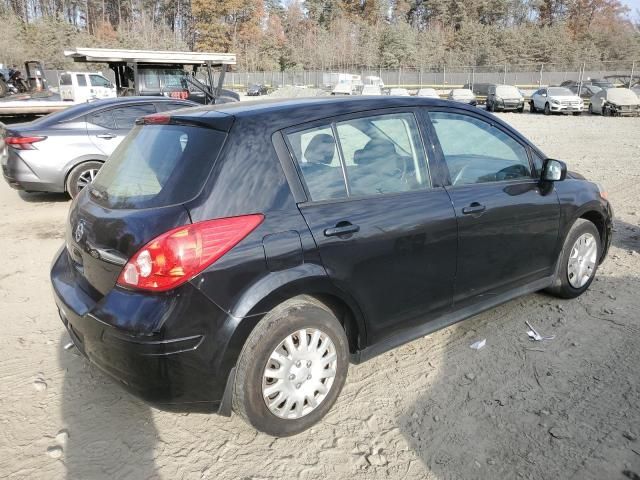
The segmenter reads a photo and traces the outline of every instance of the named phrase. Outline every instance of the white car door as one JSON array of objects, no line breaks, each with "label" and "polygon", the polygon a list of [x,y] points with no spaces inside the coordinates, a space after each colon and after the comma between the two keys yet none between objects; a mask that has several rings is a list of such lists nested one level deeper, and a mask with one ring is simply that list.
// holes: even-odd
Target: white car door
[{"label": "white car door", "polygon": [[85,102],[91,98],[90,89],[91,89],[89,85],[87,75],[82,73],[75,74],[74,97],[74,102],[79,103]]},{"label": "white car door", "polygon": [[547,91],[546,89],[540,89],[534,96],[534,104],[537,109],[544,109],[545,104],[547,99],[546,97]]}]

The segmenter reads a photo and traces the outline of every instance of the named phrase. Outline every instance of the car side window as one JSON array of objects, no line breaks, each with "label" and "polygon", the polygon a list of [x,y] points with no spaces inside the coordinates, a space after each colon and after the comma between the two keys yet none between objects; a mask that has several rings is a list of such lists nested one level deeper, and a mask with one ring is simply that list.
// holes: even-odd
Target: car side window
[{"label": "car side window", "polygon": [[86,77],[84,74],[76,74],[76,77],[78,86],[83,86],[81,87],[87,86]]},{"label": "car side window", "polygon": [[89,75],[91,86],[98,87],[108,87],[110,86],[110,82],[105,78],[99,75],[91,74],[93,75]]},{"label": "car side window", "polygon": [[430,112],[429,116],[436,132],[450,175],[452,186],[461,185],[523,179],[532,177],[530,164],[526,148],[510,136],[498,128],[483,120],[468,115],[446,112]]},{"label": "car side window", "polygon": [[112,110],[102,110],[104,111],[99,111],[92,114],[88,115],[87,119],[88,123],[90,123],[104,128],[111,129],[115,129],[115,124],[112,112]]},{"label": "car side window", "polygon": [[144,105],[136,105],[117,108],[112,110],[117,129],[131,129],[135,124],[136,119],[146,115],[156,113],[156,107],[152,104],[148,104]]},{"label": "car side window", "polygon": [[330,124],[297,132],[287,135],[288,140],[292,148],[294,156],[298,164],[312,201],[318,201],[343,198],[347,197],[346,185],[341,163],[339,159],[336,141]]},{"label": "car side window", "polygon": [[410,113],[396,113],[354,119],[337,123],[336,129],[346,167],[350,196],[362,196],[411,191],[429,187],[430,183],[426,168],[426,157],[414,115]]},{"label": "car side window", "polygon": [[188,108],[192,106],[192,105],[180,103],[168,102],[160,102],[156,104],[156,108],[161,112],[174,110],[179,109]]}]

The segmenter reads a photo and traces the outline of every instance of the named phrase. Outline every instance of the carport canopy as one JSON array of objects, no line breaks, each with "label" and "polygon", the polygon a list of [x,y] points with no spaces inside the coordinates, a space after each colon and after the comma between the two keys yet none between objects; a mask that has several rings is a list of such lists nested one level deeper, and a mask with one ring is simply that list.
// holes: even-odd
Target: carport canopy
[{"label": "carport canopy", "polygon": [[[139,95],[138,74],[138,68],[145,69],[176,66],[174,67],[181,69],[186,65],[192,65],[194,73],[199,67],[204,67],[207,73],[208,85],[190,77],[190,82],[199,90],[203,91],[207,98],[207,103],[213,103],[220,94],[224,80],[225,74],[230,65],[236,65],[236,55],[231,53],[192,52],[172,51],[138,50],[130,50],[95,48],[77,48],[64,51],[65,56],[72,58],[75,62],[86,63],[107,63],[115,73],[117,90],[127,95],[130,90],[135,95]],[[217,88],[213,89],[213,78],[212,67],[221,67]],[[133,88],[131,88],[126,72],[129,68],[133,76]]]},{"label": "carport canopy", "polygon": [[188,52],[174,51],[134,50],[127,50],[96,48],[74,48],[76,49],[64,51],[65,56],[73,58],[75,62],[108,63],[130,63],[147,64],[154,63],[168,65],[166,64],[187,65],[236,65],[236,55],[231,53]]}]

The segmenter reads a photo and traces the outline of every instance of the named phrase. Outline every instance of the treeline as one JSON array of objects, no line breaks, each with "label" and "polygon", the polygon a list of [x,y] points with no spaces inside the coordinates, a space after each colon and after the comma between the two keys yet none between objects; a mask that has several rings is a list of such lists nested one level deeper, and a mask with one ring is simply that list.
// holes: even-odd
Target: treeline
[{"label": "treeline", "polygon": [[238,54],[237,70],[261,70],[432,67],[442,65],[481,65],[551,63],[570,65],[608,61],[640,60],[640,12],[630,12],[617,0],[304,0],[107,0],[0,0],[0,62],[20,63],[26,59],[42,59],[50,68],[68,68],[71,63],[62,53],[64,48],[84,46],[157,49],[179,49],[233,52]]}]

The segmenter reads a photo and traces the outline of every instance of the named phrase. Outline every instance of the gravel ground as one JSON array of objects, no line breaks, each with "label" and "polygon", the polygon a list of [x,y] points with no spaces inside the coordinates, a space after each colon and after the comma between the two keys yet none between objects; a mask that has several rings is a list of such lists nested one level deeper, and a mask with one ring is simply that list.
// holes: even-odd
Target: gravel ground
[{"label": "gravel ground", "polygon": [[[3,325],[0,342],[0,477],[15,479],[235,479],[239,478],[362,479],[387,478],[427,479],[492,478],[571,479],[637,479],[640,472],[640,350],[637,345],[640,328],[640,226],[640,119],[623,119],[506,114],[502,117],[526,134],[550,156],[567,160],[571,168],[606,186],[617,215],[614,244],[591,289],[579,299],[564,302],[541,294],[530,295],[404,346],[350,370],[347,383],[337,403],[324,421],[309,431],[290,439],[275,439],[255,432],[238,418],[159,412],[132,398],[78,355],[61,349],[69,340],[56,313],[47,277],[49,264],[62,239],[68,201],[63,196],[19,194],[0,182],[0,244],[5,264],[0,277],[0,303]],[[525,319],[555,340],[532,344],[526,337]],[[473,341],[486,338],[488,346],[476,352],[468,347]]]}]

